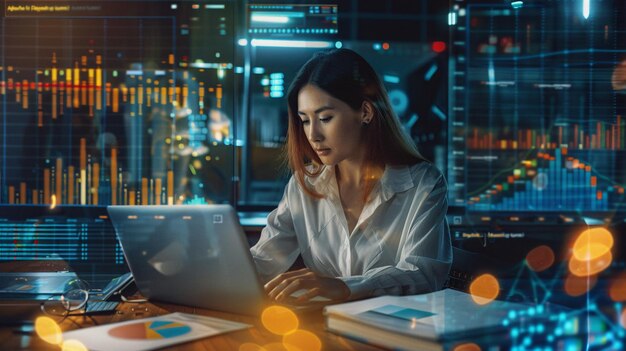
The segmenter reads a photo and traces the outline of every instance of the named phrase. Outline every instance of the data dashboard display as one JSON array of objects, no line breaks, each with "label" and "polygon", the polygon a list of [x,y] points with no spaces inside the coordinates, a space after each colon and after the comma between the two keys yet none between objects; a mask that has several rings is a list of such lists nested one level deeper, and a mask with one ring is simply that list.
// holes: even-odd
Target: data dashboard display
[{"label": "data dashboard display", "polygon": [[2,59],[0,63],[0,203],[16,205],[76,205],[222,203],[232,200],[233,149],[233,17],[234,9],[232,2],[94,1],[5,1],[0,23]]},{"label": "data dashboard display", "polygon": [[461,2],[450,15],[453,50],[450,95],[451,115],[449,133],[449,177],[451,203],[465,207],[468,211],[573,211],[584,212],[624,210],[624,188],[626,181],[626,165],[624,159],[626,147],[625,109],[626,95],[626,34],[622,18],[624,4],[613,2],[594,3],[586,18],[579,1],[557,1],[523,2],[508,3]]}]

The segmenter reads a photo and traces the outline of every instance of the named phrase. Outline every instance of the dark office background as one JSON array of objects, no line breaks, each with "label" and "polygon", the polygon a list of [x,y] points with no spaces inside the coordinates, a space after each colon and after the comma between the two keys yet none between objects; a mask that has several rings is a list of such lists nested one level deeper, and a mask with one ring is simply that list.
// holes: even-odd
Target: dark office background
[{"label": "dark office background", "polygon": [[[0,80],[0,260],[66,260],[78,265],[124,269],[124,261],[106,214],[106,205],[229,203],[236,207],[250,237],[258,235],[268,212],[277,205],[290,174],[282,159],[287,124],[285,92],[297,69],[318,50],[343,47],[357,51],[373,65],[387,88],[397,116],[424,156],[443,171],[448,181],[449,221],[457,256],[451,282],[463,290],[475,274],[494,271],[501,279],[503,298],[535,302],[549,292],[561,302],[581,306],[585,297],[563,293],[562,285],[545,285],[562,278],[572,241],[583,230],[596,226],[606,227],[615,238],[611,262],[591,298],[613,308],[605,293],[613,276],[623,271],[624,189],[626,182],[624,109],[626,86],[626,55],[623,1],[550,0],[434,1],[419,0],[353,1],[304,2],[300,1],[95,1],[33,2],[41,8],[26,8],[22,1],[2,1]],[[554,267],[541,273],[530,272],[524,261],[530,251],[544,245],[556,256]]]}]

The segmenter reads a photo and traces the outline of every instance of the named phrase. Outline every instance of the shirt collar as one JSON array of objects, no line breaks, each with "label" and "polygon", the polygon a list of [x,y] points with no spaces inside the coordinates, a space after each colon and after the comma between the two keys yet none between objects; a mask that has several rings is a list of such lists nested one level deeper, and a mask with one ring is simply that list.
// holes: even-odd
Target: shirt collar
[{"label": "shirt collar", "polygon": [[392,197],[396,193],[403,192],[415,186],[411,173],[410,167],[405,165],[399,166],[393,166],[387,165],[380,181],[383,200],[387,200]]},{"label": "shirt collar", "polygon": [[[313,188],[317,193],[325,194],[331,187],[331,182],[335,180],[335,174],[334,167],[323,165],[321,173],[317,177],[313,177],[305,176],[305,183]],[[312,168],[308,170],[313,170]]]},{"label": "shirt collar", "polygon": [[[400,166],[393,166],[387,165],[383,174],[380,180],[381,189],[383,198],[385,201],[392,197],[395,193],[403,192],[415,186],[409,166],[404,165]],[[328,196],[335,188],[333,185],[336,181],[335,176],[335,167],[331,166],[323,166],[323,169],[319,176],[315,177],[305,177],[307,183],[312,186],[315,191]]]}]

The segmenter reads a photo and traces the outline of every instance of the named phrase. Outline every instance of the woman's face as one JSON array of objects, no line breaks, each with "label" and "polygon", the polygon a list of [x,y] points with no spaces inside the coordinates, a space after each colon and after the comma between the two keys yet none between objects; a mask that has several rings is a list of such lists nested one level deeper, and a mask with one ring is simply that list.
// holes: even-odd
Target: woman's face
[{"label": "woman's face", "polygon": [[298,115],[302,122],[304,131],[311,146],[325,165],[335,165],[345,160],[360,161],[363,154],[362,127],[363,118],[369,118],[360,110],[354,110],[344,102],[331,96],[316,86],[310,84],[303,87],[298,94]]}]

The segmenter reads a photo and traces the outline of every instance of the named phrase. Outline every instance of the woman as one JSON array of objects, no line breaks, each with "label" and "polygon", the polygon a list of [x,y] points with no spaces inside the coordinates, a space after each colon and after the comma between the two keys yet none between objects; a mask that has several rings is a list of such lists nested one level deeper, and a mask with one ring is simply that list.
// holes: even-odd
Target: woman
[{"label": "woman", "polygon": [[[337,302],[385,294],[417,294],[441,289],[448,273],[452,258],[449,230],[445,217],[447,186],[441,173],[421,157],[413,144],[404,133],[390,105],[386,91],[372,67],[360,56],[351,50],[340,49],[317,54],[302,67],[288,90],[288,113],[287,158],[293,173],[277,209],[271,212],[259,242],[250,250],[270,298],[280,301],[293,299],[291,293],[307,290],[294,302],[306,302],[320,295]],[[302,255],[306,269],[283,273],[292,265],[298,254]]]}]

